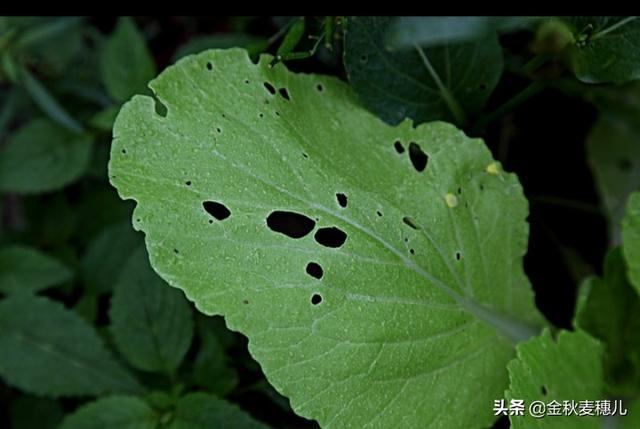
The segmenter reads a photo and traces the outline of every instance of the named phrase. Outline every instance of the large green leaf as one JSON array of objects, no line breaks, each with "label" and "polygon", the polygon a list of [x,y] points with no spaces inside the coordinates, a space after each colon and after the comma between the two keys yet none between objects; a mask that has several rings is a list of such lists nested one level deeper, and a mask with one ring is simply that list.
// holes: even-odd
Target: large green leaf
[{"label": "large green leaf", "polygon": [[[228,326],[249,336],[249,348],[274,387],[290,398],[295,412],[317,420],[325,427],[391,427],[401,421],[406,427],[469,426],[489,425],[493,419],[489,409],[479,412],[465,406],[469,401],[494,399],[506,388],[506,364],[514,352],[512,342],[532,335],[540,321],[522,265],[527,239],[527,204],[516,176],[503,172],[481,140],[472,140],[447,123],[431,123],[414,128],[409,120],[392,128],[361,107],[346,84],[332,77],[290,73],[282,64],[270,67],[271,56],[263,56],[256,66],[242,49],[191,55],[165,71],[150,84],[167,111],[166,118],[156,114],[153,98],[139,96],[123,106],[115,125],[109,176],[123,198],[135,198],[134,227],[144,232],[153,267],[168,282],[183,289],[203,313],[225,315]],[[460,389],[462,378],[473,384],[473,388]]]},{"label": "large green leaf", "polygon": [[386,47],[386,37],[391,17],[354,17],[349,19],[345,36],[345,47],[344,62],[350,82],[364,104],[384,120],[394,125],[408,117],[419,123],[432,120],[448,120],[463,125],[481,110],[500,78],[503,68],[502,52],[495,33],[468,43],[448,44],[425,49],[414,46],[400,50],[391,50]]},{"label": "large green leaf", "polygon": [[628,268],[629,280],[640,294],[640,192],[635,192],[629,197],[626,214],[623,220],[622,234],[623,238],[623,248]]},{"label": "large green leaf", "polygon": [[626,269],[621,250],[619,248],[610,252],[605,259],[603,278],[589,278],[581,285],[574,323],[576,326],[602,341],[606,348],[605,361],[605,378],[610,396],[635,395],[640,393],[640,317],[640,297],[627,280]]},{"label": "large green leaf", "polygon": [[561,404],[560,408],[562,412],[564,401],[603,400],[603,384],[602,361],[603,347],[601,343],[582,331],[570,332],[562,330],[554,341],[549,331],[545,329],[541,335],[517,346],[518,358],[509,363],[510,386],[505,395],[507,400],[524,400],[525,408],[524,415],[510,416],[512,429],[597,429],[602,428],[600,417],[569,415],[552,415],[541,418],[533,417],[527,408],[534,401],[542,401],[545,405],[555,401]]},{"label": "large green leaf", "polygon": [[101,56],[101,71],[103,83],[111,96],[117,101],[123,101],[135,94],[145,92],[146,83],[154,77],[156,72],[155,63],[148,49],[144,38],[137,28],[135,22],[129,17],[119,18],[118,23],[113,33],[105,44]]},{"label": "large green leaf", "polygon": [[110,396],[84,405],[68,416],[63,422],[59,429],[155,429],[161,417],[154,412],[152,408],[140,398],[132,396]]},{"label": "large green leaf", "polygon": [[15,294],[0,302],[0,375],[10,384],[23,390],[40,395],[57,396],[75,396],[96,395],[106,392],[135,392],[141,389],[135,379],[115,362],[94,330],[77,315],[60,304],[47,299],[26,294]]},{"label": "large green leaf", "polygon": [[29,123],[12,135],[7,144],[0,152],[0,191],[6,192],[25,193],[43,192],[56,190],[76,180],[84,173],[90,162],[92,143],[91,137],[87,135],[77,136],[47,120],[37,119]]},{"label": "large green leaf", "polygon": [[177,368],[189,347],[193,334],[193,320],[190,306],[181,291],[167,287],[165,282],[150,268],[146,250],[141,246],[131,255],[124,268],[114,292],[109,313],[115,342],[122,354],[137,368],[148,371],[164,371],[171,374]]},{"label": "large green leaf", "polygon": [[199,392],[189,394],[179,400],[171,423],[168,429],[208,429],[212,428],[221,429],[268,429],[268,426],[254,419],[249,415],[237,406],[214,396]]},{"label": "large green leaf", "polygon": [[569,49],[569,56],[572,68],[578,79],[587,83],[624,82],[640,78],[640,19],[636,16],[625,17],[601,16],[579,16],[565,19],[573,26],[574,40]]},{"label": "large green leaf", "polygon": [[0,292],[7,294],[28,291],[35,292],[67,281],[72,278],[72,272],[57,260],[35,249],[17,245],[5,247],[0,249]]}]

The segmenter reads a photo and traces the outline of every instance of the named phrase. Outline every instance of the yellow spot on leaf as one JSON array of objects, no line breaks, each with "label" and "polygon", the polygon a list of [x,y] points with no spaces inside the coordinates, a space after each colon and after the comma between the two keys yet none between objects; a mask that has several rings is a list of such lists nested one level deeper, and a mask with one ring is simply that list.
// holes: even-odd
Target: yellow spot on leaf
[{"label": "yellow spot on leaf", "polygon": [[500,172],[498,168],[498,164],[496,162],[492,162],[486,167],[486,171],[488,174],[495,175],[500,175]]},{"label": "yellow spot on leaf", "polygon": [[447,204],[450,208],[454,208],[458,205],[458,201],[457,197],[453,194],[451,193],[447,193],[445,196],[445,200]]}]

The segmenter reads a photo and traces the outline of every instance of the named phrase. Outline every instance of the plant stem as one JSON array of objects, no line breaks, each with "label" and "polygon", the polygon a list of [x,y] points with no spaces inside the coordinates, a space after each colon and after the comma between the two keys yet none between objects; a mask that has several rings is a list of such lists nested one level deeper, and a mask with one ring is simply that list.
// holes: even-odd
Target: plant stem
[{"label": "plant stem", "polygon": [[436,84],[445,103],[453,115],[458,125],[463,126],[466,122],[466,117],[465,113],[457,101],[442,82],[439,76],[431,64],[423,50],[418,44],[414,44],[415,47],[429,73]]},{"label": "plant stem", "polygon": [[521,73],[527,75],[537,70],[548,61],[552,57],[547,53],[542,53],[537,55],[527,62],[520,70]]}]

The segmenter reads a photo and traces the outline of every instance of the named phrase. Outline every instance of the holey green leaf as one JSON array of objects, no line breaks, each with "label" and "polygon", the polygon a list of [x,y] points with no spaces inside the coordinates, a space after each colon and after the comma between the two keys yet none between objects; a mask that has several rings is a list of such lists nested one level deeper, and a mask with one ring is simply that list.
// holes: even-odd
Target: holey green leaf
[{"label": "holey green leaf", "polygon": [[[243,49],[213,50],[184,58],[149,84],[166,110],[166,116],[157,115],[153,97],[137,96],[124,105],[115,123],[109,177],[123,198],[137,200],[132,224],[143,231],[153,268],[171,285],[181,288],[203,313],[225,315],[228,326],[249,336],[249,349],[277,390],[290,398],[294,411],[327,427],[486,427],[492,422],[491,401],[501,396],[507,384],[506,364],[514,354],[513,342],[532,335],[541,321],[521,265],[527,239],[527,204],[516,176],[503,172],[481,140],[470,139],[450,124],[432,123],[413,128],[408,120],[392,128],[361,107],[347,85],[332,77],[291,73],[281,63],[270,68],[268,55],[254,65]],[[467,407],[470,402],[489,404],[485,407]]]}]

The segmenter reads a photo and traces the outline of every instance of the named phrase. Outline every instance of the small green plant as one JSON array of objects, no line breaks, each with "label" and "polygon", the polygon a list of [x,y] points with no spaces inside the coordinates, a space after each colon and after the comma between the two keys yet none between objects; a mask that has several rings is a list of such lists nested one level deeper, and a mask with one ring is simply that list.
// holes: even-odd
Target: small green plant
[{"label": "small green plant", "polygon": [[[224,20],[228,33],[196,36],[163,55],[148,49],[158,22],[120,18],[106,37],[97,23],[77,18],[0,20],[0,50],[4,80],[0,133],[9,135],[0,151],[0,189],[4,194],[5,231],[0,251],[0,369],[10,422],[14,427],[134,428],[344,428],[636,428],[640,423],[640,140],[639,126],[640,22],[634,17],[294,17],[262,22],[255,17]],[[568,149],[525,139],[527,134],[553,139],[556,128],[545,129],[545,108],[562,115],[574,144]],[[565,179],[580,197],[540,193],[548,181],[561,190]],[[66,61],[43,54],[51,42],[70,47]],[[572,292],[558,308],[550,289]],[[576,103],[587,115],[557,108],[554,103]],[[553,250],[540,252],[536,239],[546,235]],[[571,161],[554,176],[554,156]],[[562,235],[571,228],[585,243]]]}]

